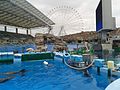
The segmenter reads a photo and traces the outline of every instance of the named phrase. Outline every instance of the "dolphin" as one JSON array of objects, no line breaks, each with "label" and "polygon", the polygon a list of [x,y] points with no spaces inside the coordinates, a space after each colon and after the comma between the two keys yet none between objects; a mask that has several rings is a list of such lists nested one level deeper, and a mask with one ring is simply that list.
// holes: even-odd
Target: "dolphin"
[{"label": "dolphin", "polygon": [[3,83],[14,78],[13,75],[12,77],[2,78],[0,78],[0,83]]},{"label": "dolphin", "polygon": [[0,78],[0,83],[3,83],[7,81],[12,79],[13,78],[15,77],[10,75],[18,74],[22,76],[24,76],[25,72],[29,71],[25,69],[21,69],[21,70],[13,72],[8,72],[0,74],[1,75],[7,75],[9,77],[4,78]]},{"label": "dolphin", "polygon": [[21,69],[21,70],[13,72],[10,72],[2,73],[2,75],[11,75],[16,74],[25,75],[23,74],[29,70],[23,69]]}]

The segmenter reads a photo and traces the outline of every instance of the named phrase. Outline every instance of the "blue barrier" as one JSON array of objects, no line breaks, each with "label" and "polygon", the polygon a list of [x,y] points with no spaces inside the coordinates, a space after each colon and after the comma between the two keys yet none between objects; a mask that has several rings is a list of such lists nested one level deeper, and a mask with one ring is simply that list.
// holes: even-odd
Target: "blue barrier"
[{"label": "blue barrier", "polygon": [[97,67],[103,67],[104,63],[105,60],[103,59],[94,59],[94,65]]},{"label": "blue barrier", "polygon": [[14,56],[13,52],[0,52],[0,62],[13,62]]},{"label": "blue barrier", "polygon": [[36,49],[36,45],[34,44],[25,44],[21,45],[8,45],[0,46],[0,52],[12,52],[17,51],[19,53],[26,52],[27,47],[28,48],[31,48]]},{"label": "blue barrier", "polygon": [[77,62],[79,62],[83,61],[83,56],[81,55],[71,55],[71,60],[73,60]]}]

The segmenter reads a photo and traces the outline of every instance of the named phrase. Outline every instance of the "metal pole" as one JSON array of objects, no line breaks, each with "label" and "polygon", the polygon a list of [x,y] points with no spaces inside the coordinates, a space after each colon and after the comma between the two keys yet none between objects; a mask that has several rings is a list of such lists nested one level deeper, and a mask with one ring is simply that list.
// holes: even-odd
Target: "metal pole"
[{"label": "metal pole", "polygon": [[111,77],[112,75],[112,70],[110,69],[108,69],[108,77]]},{"label": "metal pole", "polygon": [[100,75],[100,67],[97,67],[97,74]]}]

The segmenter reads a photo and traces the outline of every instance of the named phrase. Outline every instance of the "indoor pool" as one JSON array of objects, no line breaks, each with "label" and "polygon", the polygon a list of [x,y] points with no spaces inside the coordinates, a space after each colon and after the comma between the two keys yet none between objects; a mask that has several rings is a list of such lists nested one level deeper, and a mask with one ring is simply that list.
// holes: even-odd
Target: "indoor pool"
[{"label": "indoor pool", "polygon": [[[107,74],[103,72],[101,72],[101,75],[97,75],[96,72],[97,71],[93,68],[91,68],[89,69],[90,77],[87,77],[83,75],[83,72],[79,71],[78,71],[71,69],[61,62],[63,61],[58,60],[54,59],[56,60],[46,60],[49,62],[49,66],[47,66],[43,64],[43,61],[25,62],[13,64],[7,65],[0,65],[0,78],[13,77],[13,78],[3,83],[0,83],[0,90],[89,90],[104,90],[111,81],[111,80],[107,78]],[[13,71],[17,71],[22,70],[20,69],[24,69],[28,71],[21,74],[21,73],[14,74],[8,75],[1,74],[4,73]],[[117,79],[118,77],[114,78],[111,79]]]}]

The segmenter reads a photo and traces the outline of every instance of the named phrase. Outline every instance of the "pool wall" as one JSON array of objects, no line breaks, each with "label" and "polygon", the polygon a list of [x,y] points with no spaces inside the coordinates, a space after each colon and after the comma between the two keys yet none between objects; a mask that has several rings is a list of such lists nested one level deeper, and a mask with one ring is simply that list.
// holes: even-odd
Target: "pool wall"
[{"label": "pool wall", "polygon": [[45,52],[41,53],[27,53],[22,55],[21,60],[24,61],[38,60],[50,59],[54,59],[54,55],[55,57],[54,53],[48,52]]},{"label": "pool wall", "polygon": [[14,56],[13,52],[3,52],[1,53],[0,54],[0,63],[13,63],[14,57]]}]

